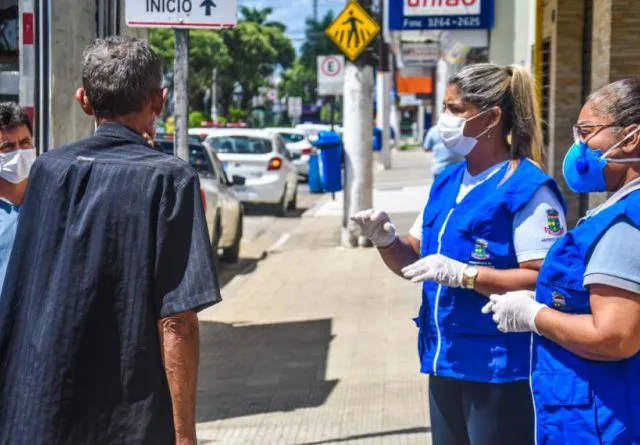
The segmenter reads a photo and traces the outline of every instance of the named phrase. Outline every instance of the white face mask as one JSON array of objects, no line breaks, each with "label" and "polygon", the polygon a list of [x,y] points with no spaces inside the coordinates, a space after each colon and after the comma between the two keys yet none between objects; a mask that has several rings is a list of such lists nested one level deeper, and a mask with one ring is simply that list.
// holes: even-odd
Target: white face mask
[{"label": "white face mask", "polygon": [[35,147],[31,149],[18,149],[10,152],[0,153],[0,178],[5,180],[13,184],[18,184],[28,178],[29,172],[36,158],[36,152]]},{"label": "white face mask", "polygon": [[450,114],[442,113],[439,118],[438,125],[439,130],[442,141],[446,148],[456,155],[464,157],[470,154],[476,145],[479,138],[488,132],[491,128],[488,128],[478,136],[474,137],[470,137],[464,136],[464,128],[466,123],[491,110],[487,109],[468,119],[461,118]]}]

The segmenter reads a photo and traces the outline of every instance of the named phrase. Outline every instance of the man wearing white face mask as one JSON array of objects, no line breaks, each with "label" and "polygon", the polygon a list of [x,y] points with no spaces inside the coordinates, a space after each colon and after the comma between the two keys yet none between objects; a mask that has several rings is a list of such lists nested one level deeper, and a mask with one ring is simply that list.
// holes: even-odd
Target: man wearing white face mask
[{"label": "man wearing white face mask", "polygon": [[26,112],[17,104],[9,102],[0,104],[0,290],[4,281],[6,270],[16,233],[19,207],[22,203],[27,183],[28,174],[36,156],[33,146],[31,122]]},{"label": "man wearing white face mask", "polygon": [[354,220],[378,248],[383,260],[393,272],[422,285],[422,306],[415,320],[418,329],[418,352],[423,373],[429,374],[429,407],[434,445],[532,444],[534,440],[534,417],[528,380],[530,336],[517,334],[503,335],[481,309],[496,289],[533,289],[542,261],[552,244],[565,233],[564,202],[555,182],[532,161],[534,147],[542,145],[533,79],[523,67],[480,64],[466,67],[450,79],[443,102],[444,109],[438,124],[443,144],[453,154],[464,157],[464,161],[445,169],[434,181],[426,206],[407,237],[399,238],[388,216],[383,212],[369,211],[355,215]]}]

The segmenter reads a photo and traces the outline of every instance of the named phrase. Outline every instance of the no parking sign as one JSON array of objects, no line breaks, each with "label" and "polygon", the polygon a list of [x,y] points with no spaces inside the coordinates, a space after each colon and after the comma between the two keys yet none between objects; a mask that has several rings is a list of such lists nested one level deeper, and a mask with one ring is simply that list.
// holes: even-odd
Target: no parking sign
[{"label": "no parking sign", "polygon": [[317,57],[318,73],[318,94],[321,96],[334,96],[343,94],[345,60],[345,59],[343,55],[327,55]]}]

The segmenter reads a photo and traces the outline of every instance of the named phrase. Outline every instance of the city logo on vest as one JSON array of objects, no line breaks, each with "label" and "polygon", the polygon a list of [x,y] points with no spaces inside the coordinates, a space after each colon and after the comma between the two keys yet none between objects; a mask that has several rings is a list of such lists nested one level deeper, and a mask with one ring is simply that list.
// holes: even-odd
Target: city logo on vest
[{"label": "city logo on vest", "polygon": [[488,246],[488,242],[483,239],[476,239],[474,250],[471,256],[474,260],[485,261],[489,259],[491,255],[487,251]]},{"label": "city logo on vest", "polygon": [[554,291],[553,293],[552,291],[552,296],[553,306],[557,309],[561,310],[566,308],[566,300],[565,296],[560,293],[556,291]]},{"label": "city logo on vest", "polygon": [[562,226],[560,221],[559,212],[554,209],[549,209],[546,211],[547,215],[547,227],[545,227],[545,232],[549,235],[556,236],[560,236],[564,234],[565,230]]}]

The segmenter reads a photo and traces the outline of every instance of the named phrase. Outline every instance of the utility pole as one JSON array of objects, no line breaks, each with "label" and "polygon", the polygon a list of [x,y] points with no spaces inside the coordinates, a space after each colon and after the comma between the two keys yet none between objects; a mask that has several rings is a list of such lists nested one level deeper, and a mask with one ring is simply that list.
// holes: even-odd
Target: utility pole
[{"label": "utility pole", "polygon": [[313,17],[315,22],[319,21],[318,20],[318,0],[313,0]]},{"label": "utility pole", "polygon": [[211,102],[211,118],[214,123],[217,123],[218,119],[218,69],[214,67],[212,75]]},{"label": "utility pole", "polygon": [[[364,237],[359,229],[349,218],[359,211],[373,207],[373,154],[372,149],[373,127],[373,70],[371,60],[371,54],[368,50],[354,63],[346,63],[345,72],[343,107],[343,116],[346,180],[344,198],[344,212],[342,242],[346,247],[371,246],[370,242]],[[360,4],[367,10],[371,10],[371,0],[359,0]]]},{"label": "utility pole", "polygon": [[174,154],[184,160],[188,161],[189,154],[188,149],[188,110],[189,106],[188,91],[188,65],[189,43],[189,29],[175,29],[174,87],[175,97],[175,137]]},{"label": "utility pole", "polygon": [[[379,67],[377,77],[377,125],[382,131],[382,145],[378,160],[382,169],[387,170],[392,169],[392,161],[390,145],[390,84],[391,82],[389,68],[388,46],[386,45],[384,31],[379,34]],[[380,26],[384,28],[384,17],[385,12],[384,7],[384,0],[379,0],[380,16]]]}]

